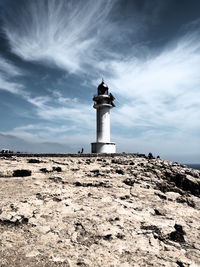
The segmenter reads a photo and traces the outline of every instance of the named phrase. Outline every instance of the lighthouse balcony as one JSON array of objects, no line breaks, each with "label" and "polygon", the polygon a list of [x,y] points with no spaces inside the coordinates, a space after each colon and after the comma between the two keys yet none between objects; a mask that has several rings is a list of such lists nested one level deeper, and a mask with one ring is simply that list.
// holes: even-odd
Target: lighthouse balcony
[{"label": "lighthouse balcony", "polygon": [[98,102],[99,101],[106,101],[107,99],[107,102],[110,98],[110,96],[108,95],[94,95],[93,100],[94,101]]},{"label": "lighthouse balcony", "polygon": [[95,103],[93,106],[93,108],[97,109],[102,107],[106,107],[113,108],[113,105],[108,103]]},{"label": "lighthouse balcony", "polygon": [[102,106],[106,107],[110,107],[111,108],[115,106],[113,102],[113,97],[112,99],[111,95],[96,95],[92,98],[94,99],[92,100],[96,102],[93,107],[95,108],[104,107]]}]

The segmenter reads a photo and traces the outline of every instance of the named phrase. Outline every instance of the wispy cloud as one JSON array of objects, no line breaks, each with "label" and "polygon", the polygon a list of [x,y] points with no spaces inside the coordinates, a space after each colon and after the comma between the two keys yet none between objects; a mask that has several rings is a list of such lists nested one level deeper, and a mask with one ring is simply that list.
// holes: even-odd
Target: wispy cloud
[{"label": "wispy cloud", "polygon": [[23,94],[23,85],[19,83],[13,81],[13,78],[17,77],[22,75],[22,71],[16,66],[11,62],[7,60],[3,57],[0,54],[0,90],[8,91],[9,92],[15,94]]},{"label": "wispy cloud", "polygon": [[22,71],[16,66],[12,63],[0,55],[0,72],[4,73],[4,75],[14,76],[18,76],[22,75]]},{"label": "wispy cloud", "polygon": [[13,128],[11,131],[7,131],[1,132],[2,134],[7,135],[12,135],[16,137],[21,138],[29,142],[56,142],[60,142],[63,140],[58,140],[58,135],[61,139],[62,135],[66,135],[69,131],[73,130],[74,126],[68,126],[62,125],[58,127],[55,127],[55,124],[49,123],[40,123],[36,124],[30,124],[17,127]]},{"label": "wispy cloud", "polygon": [[[116,1],[99,0],[94,2],[93,0],[81,1],[77,1],[53,0],[49,1],[39,0],[32,1],[26,0],[18,12],[12,9],[4,18],[4,29],[12,50],[16,54],[25,60],[34,61],[51,62],[64,69],[70,72],[84,71],[87,65],[94,61],[97,57],[98,49],[100,53],[100,44],[105,37],[110,31],[111,24],[107,24],[107,17]],[[13,20],[17,21],[17,25]]]},{"label": "wispy cloud", "polygon": [[[78,132],[75,126],[64,125],[57,127],[52,123],[46,123],[44,124],[30,124],[14,128],[10,131],[0,131],[0,144],[5,143],[5,139],[8,144],[9,144],[9,148],[16,150],[24,151],[47,152],[57,152],[63,153],[77,152],[81,147],[85,147],[85,151],[90,152],[90,144],[87,139],[94,140],[94,136],[89,132],[85,133],[81,132]],[[74,134],[70,133],[75,130]],[[20,145],[15,145],[20,142]]]},{"label": "wispy cloud", "polygon": [[[38,142],[42,140],[51,140],[50,135],[52,135],[52,139],[55,131],[54,127],[58,127],[56,131],[56,134],[71,131],[78,133],[83,132],[90,129],[94,123],[94,119],[92,115],[92,109],[89,105],[80,103],[77,98],[64,97],[59,90],[49,90],[47,95],[33,96],[33,92],[26,90],[25,86],[19,82],[15,82],[11,81],[13,77],[22,75],[22,71],[18,68],[12,63],[8,61],[1,57],[0,66],[0,89],[19,96],[21,98],[27,102],[31,105],[34,111],[35,116],[37,116],[39,120],[44,120],[48,122],[52,123],[51,126],[45,127],[43,124],[43,131],[41,126],[35,125],[31,127],[29,126],[31,125],[19,127],[14,128],[11,132],[5,132],[5,134],[12,134],[12,133],[16,136],[25,140],[29,139],[29,141],[33,140],[37,140]],[[66,123],[69,125],[63,128],[61,123]],[[59,127],[54,125],[59,124]]]},{"label": "wispy cloud", "polygon": [[[50,94],[42,96],[33,97],[29,94],[24,95],[24,99],[34,106],[35,110],[35,113],[39,119],[45,120],[54,123],[56,126],[56,123],[67,123],[71,126],[68,127],[71,129],[73,128],[76,132],[87,130],[85,129],[90,130],[92,125],[94,124],[94,117],[92,113],[94,113],[92,109],[92,105],[84,104],[80,102],[77,98],[65,98],[59,90],[48,90]],[[59,126],[59,130],[63,128]]]},{"label": "wispy cloud", "polygon": [[24,71],[23,71],[10,61],[6,60],[4,57],[0,56],[0,90],[3,90],[9,92],[9,93],[17,95],[28,102],[36,107],[40,108],[49,101],[52,99],[48,96],[44,96],[32,97],[32,93],[31,91],[27,91],[25,87],[22,82],[12,80],[16,77],[25,75]]},{"label": "wispy cloud", "polygon": [[200,78],[199,74],[200,56],[200,37],[197,32],[189,34],[173,43],[169,43],[158,55],[151,56],[151,54],[144,60],[129,58],[123,61],[112,61],[112,65],[114,76],[111,78],[107,77],[108,82],[118,96],[120,102],[120,106],[117,113],[113,114],[115,122],[121,123],[124,127],[144,126],[145,127],[157,127],[157,129],[165,129],[169,128],[180,131],[193,131],[200,128],[200,118],[199,114],[200,96]]},{"label": "wispy cloud", "polygon": [[23,85],[14,82],[8,81],[6,77],[0,73],[0,90],[8,91],[9,92],[15,94],[23,94]]},{"label": "wispy cloud", "polygon": [[[48,126],[42,126],[37,124],[13,128],[11,132],[4,132],[4,134],[14,134],[16,136],[25,140],[34,141],[51,140],[50,136],[51,134],[53,139],[53,133],[61,133],[70,131],[74,131],[77,133],[84,132],[85,129],[90,129],[92,124],[94,121],[92,118],[92,110],[90,105],[80,103],[77,98],[64,97],[58,89],[54,90],[48,90],[48,95],[46,94],[41,95],[33,97],[33,93],[30,89],[29,92],[22,83],[12,81],[13,77],[24,75],[20,68],[18,68],[11,62],[1,57],[0,64],[0,89],[16,95],[18,96],[27,102],[32,106],[34,112],[34,116],[37,116],[38,120],[42,120],[52,123]],[[61,123],[66,123],[69,125],[66,127],[61,125]],[[54,129],[58,126],[57,130]]]},{"label": "wispy cloud", "polygon": [[62,104],[62,105],[65,104],[70,104],[68,103],[74,104],[78,102],[78,99],[77,98],[73,98],[65,97],[63,95],[59,90],[55,89],[56,90],[50,90],[50,91],[53,95],[54,99],[55,97],[56,102]]}]

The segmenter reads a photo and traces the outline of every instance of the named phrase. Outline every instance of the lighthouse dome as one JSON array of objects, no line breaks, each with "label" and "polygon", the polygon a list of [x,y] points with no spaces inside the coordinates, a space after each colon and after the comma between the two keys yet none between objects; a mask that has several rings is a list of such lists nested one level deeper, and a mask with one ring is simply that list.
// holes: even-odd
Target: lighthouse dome
[{"label": "lighthouse dome", "polygon": [[104,94],[108,95],[108,87],[104,82],[103,80],[100,85],[99,83],[98,90],[98,95],[106,95]]}]

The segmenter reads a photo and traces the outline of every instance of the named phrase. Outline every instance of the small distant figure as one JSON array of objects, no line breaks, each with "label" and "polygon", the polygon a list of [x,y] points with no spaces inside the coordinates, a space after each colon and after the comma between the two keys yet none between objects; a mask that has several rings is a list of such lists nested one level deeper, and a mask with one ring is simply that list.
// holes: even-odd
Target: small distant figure
[{"label": "small distant figure", "polygon": [[154,159],[153,154],[150,152],[148,155],[148,159]]},{"label": "small distant figure", "polygon": [[84,148],[81,149],[81,154],[83,154],[84,150]]},{"label": "small distant figure", "polygon": [[80,154],[80,151],[78,151],[78,154]]}]

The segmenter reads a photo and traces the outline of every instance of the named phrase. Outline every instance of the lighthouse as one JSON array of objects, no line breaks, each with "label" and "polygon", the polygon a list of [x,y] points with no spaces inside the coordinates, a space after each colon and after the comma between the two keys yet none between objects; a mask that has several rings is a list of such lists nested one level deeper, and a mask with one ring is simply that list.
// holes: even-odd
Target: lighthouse
[{"label": "lighthouse", "polygon": [[109,93],[109,89],[107,85],[105,84],[103,80],[102,79],[102,83],[98,86],[97,90],[97,94],[93,98],[94,103],[93,108],[96,109],[96,142],[92,143],[91,142],[91,147],[92,153],[115,153],[116,151],[116,147],[115,143],[111,142],[110,141],[110,109],[116,106],[113,103],[114,99],[115,99],[111,93]]}]

